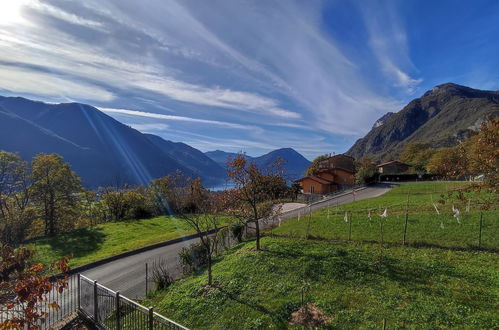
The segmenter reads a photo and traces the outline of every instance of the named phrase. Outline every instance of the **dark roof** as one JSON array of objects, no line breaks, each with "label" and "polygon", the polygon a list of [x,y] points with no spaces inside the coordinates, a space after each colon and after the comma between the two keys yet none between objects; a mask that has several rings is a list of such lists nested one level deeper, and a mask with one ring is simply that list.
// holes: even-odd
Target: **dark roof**
[{"label": "dark roof", "polygon": [[322,184],[332,184],[333,182],[325,179],[314,176],[308,176],[299,179],[295,181],[297,182],[302,181],[307,178],[313,180]]},{"label": "dark roof", "polygon": [[387,165],[394,163],[397,163],[403,165],[409,166],[411,165],[395,160],[387,162],[380,164],[376,166],[379,167]]}]

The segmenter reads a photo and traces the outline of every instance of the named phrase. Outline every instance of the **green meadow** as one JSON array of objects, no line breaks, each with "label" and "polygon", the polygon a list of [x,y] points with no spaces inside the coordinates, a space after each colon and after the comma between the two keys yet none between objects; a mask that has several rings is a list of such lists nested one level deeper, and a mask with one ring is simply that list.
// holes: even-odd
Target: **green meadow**
[{"label": "green meadow", "polygon": [[93,227],[76,230],[51,237],[38,239],[25,244],[36,251],[34,262],[46,264],[52,263],[67,255],[72,255],[69,263],[71,267],[80,266],[104,258],[153,244],[195,233],[184,221],[171,217],[162,216],[157,218],[104,223]]},{"label": "green meadow", "polygon": [[[499,208],[497,195],[484,192],[466,192],[459,199],[459,191],[466,183],[454,182],[431,182],[429,183],[416,183],[400,185],[380,197],[337,206],[332,203],[330,207],[286,221],[271,231],[275,235],[289,237],[363,241],[393,243],[403,243],[405,235],[405,244],[418,245],[437,246],[449,248],[476,248],[480,244],[481,248],[499,250]],[[459,216],[453,209],[459,211]]]},{"label": "green meadow", "polygon": [[264,237],[262,241],[263,251],[254,251],[254,240],[234,246],[219,257],[213,267],[215,286],[211,288],[204,287],[207,277],[205,270],[184,277],[165,290],[154,292],[144,304],[154,306],[156,311],[193,329],[227,329],[302,328],[291,322],[291,314],[305,304],[311,304],[325,314],[323,327],[333,329],[367,329],[382,328],[383,320],[387,322],[387,328],[434,329],[448,328],[463,329],[490,329],[498,327],[497,304],[499,297],[499,260],[496,253],[484,251],[456,251],[437,248],[421,248],[394,246],[385,248],[376,243],[343,242],[343,243],[301,239]]}]

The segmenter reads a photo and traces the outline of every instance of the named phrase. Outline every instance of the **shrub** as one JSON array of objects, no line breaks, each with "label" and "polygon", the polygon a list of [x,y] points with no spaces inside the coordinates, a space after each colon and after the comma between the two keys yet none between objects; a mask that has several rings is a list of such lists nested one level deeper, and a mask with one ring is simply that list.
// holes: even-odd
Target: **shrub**
[{"label": "shrub", "polygon": [[158,290],[163,290],[170,286],[174,282],[173,278],[170,274],[168,267],[167,261],[164,259],[160,259],[157,261],[153,262],[152,269],[152,278]]},{"label": "shrub", "polygon": [[183,248],[179,253],[181,267],[184,274],[187,274],[204,265],[207,264],[207,256],[206,249],[202,245],[198,244],[193,244],[187,248]]}]

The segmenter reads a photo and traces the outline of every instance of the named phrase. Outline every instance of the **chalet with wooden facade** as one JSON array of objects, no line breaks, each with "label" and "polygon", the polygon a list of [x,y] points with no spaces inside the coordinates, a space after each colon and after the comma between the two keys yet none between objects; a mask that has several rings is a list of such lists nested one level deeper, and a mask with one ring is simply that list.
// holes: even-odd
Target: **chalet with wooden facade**
[{"label": "chalet with wooden facade", "polygon": [[394,160],[377,165],[379,175],[380,174],[389,175],[402,174],[406,174],[411,166],[409,165],[396,160]]},{"label": "chalet with wooden facade", "polygon": [[332,156],[322,161],[318,165],[318,170],[314,176],[307,176],[296,181],[302,186],[303,193],[308,194],[328,194],[340,190],[345,186],[355,185],[355,165],[354,158],[342,154],[338,155]]}]

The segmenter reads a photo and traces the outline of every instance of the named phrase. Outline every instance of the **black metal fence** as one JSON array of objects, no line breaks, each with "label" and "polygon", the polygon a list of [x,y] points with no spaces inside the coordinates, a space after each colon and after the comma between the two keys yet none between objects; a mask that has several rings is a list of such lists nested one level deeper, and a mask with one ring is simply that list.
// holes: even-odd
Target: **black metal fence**
[{"label": "black metal fence", "polygon": [[104,329],[187,329],[187,328],[153,311],[153,308],[146,307],[98,283],[82,275],[78,275],[80,298],[78,302],[80,313],[98,327]]}]

